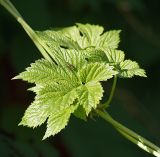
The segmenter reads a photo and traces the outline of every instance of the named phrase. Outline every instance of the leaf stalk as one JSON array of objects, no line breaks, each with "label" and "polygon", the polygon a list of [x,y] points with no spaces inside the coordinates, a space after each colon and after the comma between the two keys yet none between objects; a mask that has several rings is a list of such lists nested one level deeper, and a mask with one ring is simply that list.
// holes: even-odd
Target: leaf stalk
[{"label": "leaf stalk", "polygon": [[115,75],[114,78],[112,87],[108,100],[103,104],[102,104],[101,108],[105,109],[108,108],[112,100],[114,95],[117,82],[117,75]]}]

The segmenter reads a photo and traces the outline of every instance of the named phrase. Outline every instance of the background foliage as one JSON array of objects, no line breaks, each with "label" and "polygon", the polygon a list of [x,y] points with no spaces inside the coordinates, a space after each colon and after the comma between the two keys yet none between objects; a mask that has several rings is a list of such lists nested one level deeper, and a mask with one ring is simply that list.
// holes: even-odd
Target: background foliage
[{"label": "background foliage", "polygon": [[[115,29],[122,29],[120,48],[126,52],[126,57],[137,61],[147,71],[148,79],[141,78],[125,79],[119,80],[115,98],[109,110],[115,118],[119,120],[131,129],[135,130],[155,143],[160,146],[160,133],[159,94],[159,90],[160,86],[159,81],[160,77],[158,69],[160,60],[160,23],[158,20],[160,1],[156,0],[152,1],[146,0],[68,0],[46,0],[22,1],[14,0],[12,1],[28,23],[36,30],[43,30],[52,27],[61,27],[73,25],[75,22],[97,24],[102,25],[106,30]],[[11,16],[1,7],[0,12],[0,83],[1,81],[0,102],[1,107],[0,114],[0,154],[4,157],[12,156],[29,157],[48,157],[52,156],[69,157],[80,157],[85,156],[89,157],[106,156],[116,156],[120,155],[127,156],[150,156],[122,137],[112,128],[100,119],[90,120],[86,123],[80,120],[73,118],[67,128],[58,135],[43,142],[41,140],[45,130],[45,126],[35,130],[30,129],[17,126],[26,108],[33,100],[34,95],[25,90],[30,86],[18,80],[12,82],[11,79],[36,59],[41,58],[41,55],[23,30]],[[103,85],[106,90],[106,98],[111,84],[111,80]]]}]

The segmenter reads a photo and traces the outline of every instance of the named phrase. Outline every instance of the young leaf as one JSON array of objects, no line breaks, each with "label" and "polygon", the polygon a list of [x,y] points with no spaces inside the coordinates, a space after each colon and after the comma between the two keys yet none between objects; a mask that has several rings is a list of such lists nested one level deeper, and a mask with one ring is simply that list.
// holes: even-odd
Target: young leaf
[{"label": "young leaf", "polygon": [[[44,59],[39,60],[34,63],[28,68],[18,76],[14,79],[22,79],[31,83],[35,83],[35,87],[32,87],[30,90],[36,93],[35,101],[30,105],[26,111],[24,116],[20,124],[31,127],[36,127],[40,125],[45,122],[48,117],[49,117],[47,124],[47,131],[44,138],[46,138],[57,133],[64,128],[67,123],[71,113],[77,108],[77,112],[80,105],[84,110],[83,114],[79,117],[85,119],[87,115],[91,112],[91,110],[96,108],[100,101],[103,95],[103,89],[99,81],[105,81],[113,77],[113,75],[118,73],[114,71],[112,66],[104,63],[88,63],[85,59],[84,55],[76,50],[65,50],[61,50],[57,56],[57,64],[48,61]],[[73,106],[76,107],[73,111]],[[76,111],[74,114],[76,115]]]},{"label": "young leaf", "polygon": [[130,78],[134,76],[135,75],[143,77],[147,77],[146,76],[145,70],[141,69],[138,64],[137,62],[129,60],[126,60],[120,63],[120,69],[119,76],[125,78]]}]

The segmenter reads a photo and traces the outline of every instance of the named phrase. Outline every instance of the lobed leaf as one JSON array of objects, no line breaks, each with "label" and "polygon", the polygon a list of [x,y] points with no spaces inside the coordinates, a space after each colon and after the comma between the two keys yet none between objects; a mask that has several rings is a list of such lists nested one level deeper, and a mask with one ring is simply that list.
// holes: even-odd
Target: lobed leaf
[{"label": "lobed leaf", "polygon": [[[48,117],[47,127],[47,131],[44,138],[46,138],[57,133],[64,128],[67,123],[71,113],[73,113],[81,118],[86,119],[86,115],[88,115],[92,109],[95,109],[99,103],[103,95],[103,88],[99,82],[104,81],[112,77],[116,74],[112,67],[107,64],[103,63],[88,63],[85,59],[84,55],[76,50],[61,50],[58,55],[59,59],[59,63],[58,65],[53,62],[50,62],[44,59],[39,60],[34,63],[22,73],[14,79],[22,79],[31,83],[35,83],[36,85],[28,90],[30,90],[36,93],[35,101],[29,106],[24,115],[20,124],[31,127],[36,127],[44,123]],[[70,65],[77,69],[76,70],[64,65],[70,64]],[[80,111],[80,107],[84,114],[78,114],[78,111]],[[76,106],[72,112],[71,111],[72,106]],[[78,106],[83,106],[83,110],[81,107]],[[76,112],[73,111],[76,110]]]}]

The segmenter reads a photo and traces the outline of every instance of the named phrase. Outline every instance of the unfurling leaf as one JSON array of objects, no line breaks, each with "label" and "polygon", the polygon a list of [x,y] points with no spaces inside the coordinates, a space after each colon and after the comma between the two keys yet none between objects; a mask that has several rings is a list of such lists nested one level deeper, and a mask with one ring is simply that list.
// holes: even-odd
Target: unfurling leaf
[{"label": "unfurling leaf", "polygon": [[140,68],[137,62],[129,60],[126,60],[120,63],[120,71],[119,76],[122,77],[130,78],[134,76],[135,75],[143,77],[146,77],[146,74],[144,70]]}]

